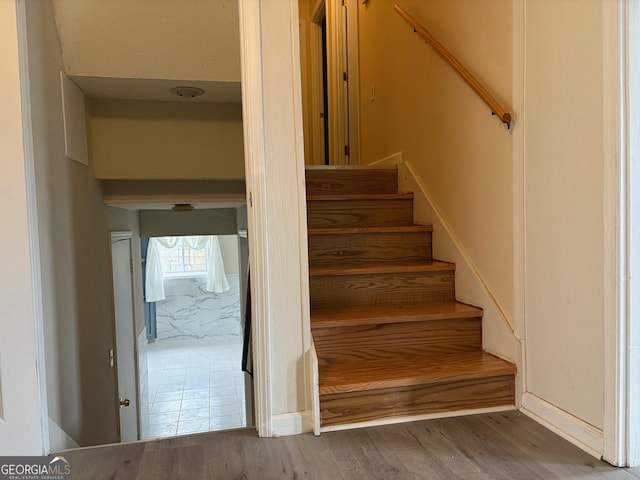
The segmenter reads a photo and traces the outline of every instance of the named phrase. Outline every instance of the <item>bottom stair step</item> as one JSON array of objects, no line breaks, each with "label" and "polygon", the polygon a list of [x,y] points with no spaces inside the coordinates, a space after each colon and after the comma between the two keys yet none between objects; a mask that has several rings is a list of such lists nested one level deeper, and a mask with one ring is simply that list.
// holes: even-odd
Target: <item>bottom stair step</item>
[{"label": "bottom stair step", "polygon": [[375,389],[439,383],[506,375],[515,375],[516,369],[513,364],[483,351],[461,353],[417,356],[415,355],[402,357],[395,355],[386,357],[385,352],[378,352],[378,358],[360,362],[338,363],[321,366],[319,371],[320,383],[320,394],[342,393]]},{"label": "bottom stair step", "polygon": [[428,355],[418,358],[385,358],[358,363],[325,365],[320,368],[320,399],[321,421],[322,426],[369,421],[376,419],[512,405],[515,400],[515,377],[516,369],[514,365],[485,352],[480,351],[457,354]]}]

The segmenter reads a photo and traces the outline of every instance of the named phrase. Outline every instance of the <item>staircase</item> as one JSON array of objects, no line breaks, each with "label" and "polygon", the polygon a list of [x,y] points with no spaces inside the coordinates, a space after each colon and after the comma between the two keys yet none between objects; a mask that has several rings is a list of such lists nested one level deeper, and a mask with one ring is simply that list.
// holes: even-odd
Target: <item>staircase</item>
[{"label": "staircase", "polygon": [[413,224],[413,193],[398,193],[396,168],[336,167],[309,167],[306,172],[311,304],[311,326],[318,362],[321,426],[326,427],[398,417],[412,417],[428,414],[513,405],[515,366],[482,350],[482,310],[456,301],[454,286],[455,264],[433,260],[431,243],[432,227]]}]

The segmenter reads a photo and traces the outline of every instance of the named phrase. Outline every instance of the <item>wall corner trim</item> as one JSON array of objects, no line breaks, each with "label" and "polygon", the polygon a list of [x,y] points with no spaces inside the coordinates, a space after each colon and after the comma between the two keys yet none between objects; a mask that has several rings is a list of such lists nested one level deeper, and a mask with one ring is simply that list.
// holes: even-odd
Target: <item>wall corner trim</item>
[{"label": "wall corner trim", "polygon": [[603,432],[599,429],[546,401],[528,392],[523,394],[521,412],[540,424],[557,434],[574,445],[598,459],[602,458],[604,439]]}]

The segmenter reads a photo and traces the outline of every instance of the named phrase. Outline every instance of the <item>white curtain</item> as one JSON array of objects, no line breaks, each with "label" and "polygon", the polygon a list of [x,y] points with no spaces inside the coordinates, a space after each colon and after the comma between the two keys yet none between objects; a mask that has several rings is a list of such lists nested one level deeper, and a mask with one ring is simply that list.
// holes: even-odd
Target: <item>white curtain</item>
[{"label": "white curtain", "polygon": [[207,277],[207,291],[211,292],[220,293],[228,291],[230,287],[228,283],[226,275],[218,238],[217,236],[209,236],[207,255],[208,268]]},{"label": "white curtain", "polygon": [[[184,238],[185,244],[194,249],[206,248],[207,256],[207,283],[206,290],[210,292],[221,293],[229,289],[219,244],[217,236],[192,236]],[[147,302],[157,302],[165,299],[161,259],[159,247],[171,248],[175,247],[180,237],[155,237],[150,239],[146,263],[146,277],[145,290]]]}]

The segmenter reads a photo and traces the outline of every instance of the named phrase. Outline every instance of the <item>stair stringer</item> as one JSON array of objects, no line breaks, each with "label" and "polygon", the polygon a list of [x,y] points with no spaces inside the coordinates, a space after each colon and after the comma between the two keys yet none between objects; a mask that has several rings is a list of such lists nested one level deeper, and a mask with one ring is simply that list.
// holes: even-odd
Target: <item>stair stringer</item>
[{"label": "stair stringer", "polygon": [[456,237],[452,230],[429,195],[424,185],[415,175],[410,163],[403,158],[402,151],[373,163],[370,165],[395,165],[398,169],[398,180],[399,192],[412,192],[414,196],[414,223],[419,224],[431,224],[433,228],[433,259],[456,263],[455,285],[456,299],[464,303],[482,308],[484,312],[482,322],[483,350],[514,363],[517,367],[516,382],[516,405],[519,409],[523,391],[523,354],[521,341],[516,337],[513,327],[489,289],[480,272],[471,259],[469,254]]}]

